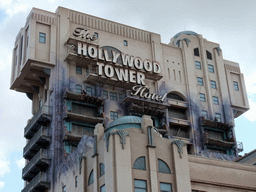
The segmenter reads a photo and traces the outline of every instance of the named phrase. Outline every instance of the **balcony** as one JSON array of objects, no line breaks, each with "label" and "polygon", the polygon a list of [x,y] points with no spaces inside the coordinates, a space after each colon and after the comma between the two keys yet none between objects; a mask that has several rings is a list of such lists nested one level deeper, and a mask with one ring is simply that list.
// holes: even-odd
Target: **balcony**
[{"label": "balcony", "polygon": [[32,118],[25,128],[24,130],[24,134],[25,138],[30,139],[32,138],[35,133],[40,127],[40,125],[47,125],[50,121],[50,107],[48,106],[44,106],[44,104]]},{"label": "balcony", "polygon": [[206,132],[204,135],[204,140],[205,144],[211,145],[214,146],[222,147],[227,148],[232,148],[235,144],[236,146],[236,142],[225,141],[225,140],[212,137]]},{"label": "balcony", "polygon": [[22,178],[27,181],[30,181],[39,171],[44,170],[47,168],[50,163],[50,159],[48,157],[48,151],[43,149],[40,149],[37,154],[33,157],[23,169],[22,172]]},{"label": "balcony", "polygon": [[82,122],[95,124],[100,123],[102,123],[104,119],[103,117],[97,117],[91,116],[80,114],[69,112],[67,112],[66,118],[67,118],[73,121],[77,121]]},{"label": "balcony", "polygon": [[190,122],[188,120],[176,118],[174,117],[169,117],[169,123],[172,124],[181,126],[186,127],[190,126]]},{"label": "balcony", "polygon": [[74,141],[75,142],[79,142],[81,139],[83,135],[93,136],[94,132],[94,129],[92,128],[88,128],[78,127],[76,128],[72,127],[72,131],[67,131],[66,129],[65,134],[64,140]]},{"label": "balcony", "polygon": [[47,128],[42,126],[37,132],[31,139],[24,148],[23,151],[23,155],[25,159],[29,159],[29,160],[38,152],[40,148],[45,147],[49,144],[50,140],[50,137],[49,137]]},{"label": "balcony", "polygon": [[168,104],[172,107],[181,108],[187,109],[188,107],[188,102],[178,100],[174,99],[167,98],[169,99],[167,99]]},{"label": "balcony", "polygon": [[47,174],[44,172],[39,172],[29,183],[22,191],[23,192],[41,191],[45,191],[45,189],[49,189],[50,187],[50,182],[47,181]]}]

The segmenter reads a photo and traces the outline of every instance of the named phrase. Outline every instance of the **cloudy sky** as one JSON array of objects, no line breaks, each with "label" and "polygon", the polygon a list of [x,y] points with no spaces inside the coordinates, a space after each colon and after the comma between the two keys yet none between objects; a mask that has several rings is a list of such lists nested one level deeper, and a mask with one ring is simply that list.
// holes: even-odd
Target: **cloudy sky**
[{"label": "cloudy sky", "polygon": [[82,12],[157,33],[161,35],[163,43],[169,43],[170,39],[177,33],[184,30],[191,30],[203,35],[207,40],[219,43],[225,59],[238,62],[245,77],[246,85],[251,109],[236,120],[236,130],[237,140],[243,142],[244,150],[241,154],[247,153],[255,148],[256,144],[256,66],[256,37],[255,33],[256,29],[256,1],[252,0],[165,0],[158,1],[148,0],[85,0],[81,1],[77,0],[68,1],[64,0],[46,0],[42,1],[28,0],[0,0],[0,106],[0,192],[13,192],[22,190],[24,184],[21,178],[21,171],[24,164],[24,159],[22,159],[22,151],[26,141],[23,137],[24,128],[29,118],[31,118],[31,102],[23,93],[19,93],[9,89],[11,69],[12,51],[14,44],[15,38],[20,28],[24,26],[26,18],[32,7],[43,9],[54,12],[58,6],[62,6]]}]

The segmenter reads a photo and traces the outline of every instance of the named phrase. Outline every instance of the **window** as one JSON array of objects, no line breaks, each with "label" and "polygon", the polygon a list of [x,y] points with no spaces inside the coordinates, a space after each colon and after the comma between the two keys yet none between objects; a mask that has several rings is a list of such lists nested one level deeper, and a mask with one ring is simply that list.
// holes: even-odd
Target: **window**
[{"label": "window", "polygon": [[146,170],[146,168],[145,157],[143,156],[144,157],[140,157],[135,160],[133,168],[135,169]]},{"label": "window", "polygon": [[208,63],[208,68],[210,73],[214,73],[214,66],[209,64]]},{"label": "window", "polygon": [[63,186],[62,188],[62,192],[66,192],[66,186]]},{"label": "window", "polygon": [[102,163],[100,163],[100,177],[104,175],[105,175],[105,165]]},{"label": "window", "polygon": [[78,84],[76,86],[76,93],[82,93],[82,86]]},{"label": "window", "polygon": [[121,93],[119,93],[119,100],[120,102],[123,98],[123,94]]},{"label": "window", "polygon": [[104,98],[108,99],[108,91],[103,90],[103,94]]},{"label": "window", "polygon": [[198,85],[204,86],[203,85],[203,78],[197,77]]},{"label": "window", "polygon": [[216,121],[221,122],[221,114],[219,113],[215,113],[215,117]]},{"label": "window", "polygon": [[128,46],[128,44],[127,40],[124,40],[124,46]]},{"label": "window", "polygon": [[147,192],[147,182],[144,180],[135,180],[137,179],[134,180],[135,192]]},{"label": "window", "polygon": [[76,74],[82,74],[82,67],[78,66],[76,66]]},{"label": "window", "polygon": [[44,43],[45,45],[46,41],[46,34],[41,32],[39,32],[39,43]]},{"label": "window", "polygon": [[218,97],[213,96],[213,102],[215,105],[219,105],[219,102]]},{"label": "window", "polygon": [[239,89],[238,82],[235,81],[233,82],[235,91],[239,91]]},{"label": "window", "polygon": [[205,102],[206,101],[205,94],[201,93],[199,93],[200,99],[200,101]]},{"label": "window", "polygon": [[217,89],[216,82],[216,81],[211,80],[210,82],[211,84],[211,88],[216,89]]},{"label": "window", "polygon": [[118,113],[116,112],[111,111],[110,114],[110,119],[114,120],[118,118]]},{"label": "window", "polygon": [[207,59],[212,60],[212,54],[208,51],[206,51]]},{"label": "window", "polygon": [[201,63],[199,61],[195,61],[196,70],[197,69],[201,69]]},{"label": "window", "polygon": [[92,170],[89,176],[88,182],[88,186],[92,184],[93,182],[94,184],[94,175],[93,170]]},{"label": "window", "polygon": [[172,192],[172,185],[169,183],[160,183],[160,192]]},{"label": "window", "polygon": [[199,56],[199,48],[195,48],[194,50],[194,54],[195,56]]},{"label": "window", "polygon": [[100,192],[105,192],[106,191],[105,188],[105,184],[100,187]]},{"label": "window", "polygon": [[75,179],[75,187],[79,186],[78,185],[78,176],[76,176]]},{"label": "window", "polygon": [[208,117],[208,112],[203,110],[201,112],[201,116],[203,116],[206,120]]},{"label": "window", "polygon": [[111,92],[110,93],[110,100],[114,100],[117,101],[117,93]]},{"label": "window", "polygon": [[86,87],[86,94],[88,95],[92,95],[92,87]]},{"label": "window", "polygon": [[163,160],[159,159],[158,160],[158,171],[162,173],[172,174],[171,173],[171,171],[169,167]]}]

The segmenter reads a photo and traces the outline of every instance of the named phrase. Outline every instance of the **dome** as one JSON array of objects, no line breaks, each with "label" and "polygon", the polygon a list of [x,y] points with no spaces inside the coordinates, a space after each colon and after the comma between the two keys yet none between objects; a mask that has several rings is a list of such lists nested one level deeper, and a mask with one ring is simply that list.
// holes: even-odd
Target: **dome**
[{"label": "dome", "polygon": [[125,129],[134,127],[139,128],[141,128],[141,122],[142,118],[137,116],[124,116],[122,117],[121,117],[113,121],[107,126],[106,131],[106,132],[111,130],[114,129]]},{"label": "dome", "polygon": [[197,36],[199,35],[195,32],[191,31],[183,31],[178,33],[173,37],[176,38],[180,35],[182,34],[191,35]]}]

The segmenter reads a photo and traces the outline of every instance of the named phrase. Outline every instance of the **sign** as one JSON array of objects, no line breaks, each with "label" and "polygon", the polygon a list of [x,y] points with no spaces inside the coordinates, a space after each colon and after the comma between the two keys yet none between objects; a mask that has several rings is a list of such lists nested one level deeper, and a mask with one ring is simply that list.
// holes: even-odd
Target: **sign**
[{"label": "sign", "polygon": [[132,90],[135,91],[131,93],[132,96],[136,96],[137,95],[141,98],[148,99],[149,101],[149,99],[157,101],[163,102],[167,95],[167,94],[166,92],[163,96],[159,95],[155,94],[157,93],[152,93],[152,94],[150,93],[148,88],[141,86],[133,86]]},{"label": "sign", "polygon": [[[158,74],[161,72],[161,68],[158,62],[152,61],[148,59],[143,60],[139,57],[134,57],[134,56],[115,51],[116,50],[111,50],[111,58],[109,55],[108,51],[105,49],[92,44],[83,43],[78,41],[77,54],[79,55],[91,58],[97,60],[98,70],[98,75],[101,76],[103,75],[109,78],[117,77],[117,80],[130,83],[135,83],[139,85],[145,85],[145,73],[149,73]],[[121,58],[121,64],[117,63],[117,59]]]}]

